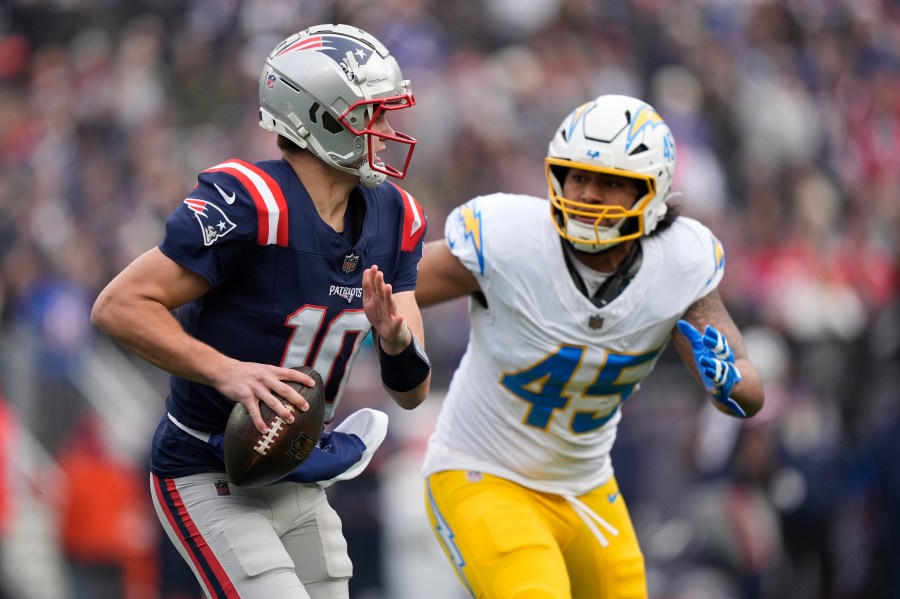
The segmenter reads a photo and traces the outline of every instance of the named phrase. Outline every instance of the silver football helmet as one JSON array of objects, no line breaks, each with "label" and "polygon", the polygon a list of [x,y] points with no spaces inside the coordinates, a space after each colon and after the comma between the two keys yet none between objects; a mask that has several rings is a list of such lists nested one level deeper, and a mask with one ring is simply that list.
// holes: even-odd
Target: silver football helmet
[{"label": "silver football helmet", "polygon": [[[345,25],[333,24],[312,27],[290,36],[275,47],[266,60],[259,79],[260,127],[287,137],[300,147],[308,150],[332,167],[358,176],[362,185],[376,187],[389,176],[404,179],[416,142],[414,138],[399,132],[388,133],[373,131],[373,125],[385,112],[412,107],[415,103],[408,79],[404,81],[397,61],[379,41],[361,29]],[[377,155],[376,140],[397,142],[405,148],[405,159],[399,167],[386,164]]]},{"label": "silver football helmet", "polygon": [[[549,145],[546,168],[553,219],[559,234],[578,250],[591,253],[603,251],[619,243],[651,233],[667,211],[666,203],[675,170],[676,149],[673,135],[666,124],[653,107],[643,101],[623,95],[604,95],[576,108],[563,121]],[[637,179],[647,192],[637,199],[631,208],[593,204],[563,197],[562,186],[566,171],[573,168]],[[613,226],[601,226],[600,222],[616,220]]]}]

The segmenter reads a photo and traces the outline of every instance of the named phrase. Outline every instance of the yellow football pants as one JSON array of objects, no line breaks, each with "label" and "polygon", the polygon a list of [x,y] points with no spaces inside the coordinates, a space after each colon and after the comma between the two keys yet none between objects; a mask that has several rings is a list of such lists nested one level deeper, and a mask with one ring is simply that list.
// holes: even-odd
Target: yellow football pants
[{"label": "yellow football pants", "polygon": [[614,479],[585,495],[575,498],[537,492],[501,478],[476,472],[447,471],[429,475],[426,486],[426,506],[433,530],[463,584],[476,599],[647,599],[644,560],[627,509]]}]

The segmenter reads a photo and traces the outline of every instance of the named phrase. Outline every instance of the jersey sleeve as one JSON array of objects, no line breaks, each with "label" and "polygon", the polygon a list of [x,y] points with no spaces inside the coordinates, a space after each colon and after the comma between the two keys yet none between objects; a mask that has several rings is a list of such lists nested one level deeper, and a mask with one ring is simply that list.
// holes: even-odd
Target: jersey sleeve
[{"label": "jersey sleeve", "polygon": [[160,250],[175,262],[205,278],[213,288],[218,287],[238,266],[248,247],[272,243],[287,245],[287,207],[278,184],[259,167],[243,161],[232,159],[202,172],[198,177],[198,183],[169,217]]},{"label": "jersey sleeve", "polygon": [[516,259],[523,249],[523,243],[530,243],[534,231],[530,221],[522,220],[523,210],[526,206],[522,197],[508,194],[497,193],[476,197],[456,208],[449,214],[445,222],[445,242],[450,250],[475,277],[484,293],[489,293],[498,287],[515,283]]},{"label": "jersey sleeve", "polygon": [[395,184],[391,184],[399,194],[402,207],[402,212],[400,238],[400,250],[391,284],[394,292],[409,291],[415,289],[418,273],[418,264],[422,257],[425,234],[427,230],[427,220],[423,210],[415,198],[408,192]]},{"label": "jersey sleeve", "polygon": [[681,217],[677,222],[686,229],[684,237],[685,241],[681,247],[680,256],[680,265],[682,273],[680,277],[683,286],[690,282],[689,288],[690,298],[692,302],[700,299],[716,289],[724,276],[725,256],[723,245],[710,229],[698,221]]},{"label": "jersey sleeve", "polygon": [[483,206],[486,202],[484,197],[479,196],[468,201],[452,210],[445,222],[444,234],[445,242],[453,255],[480,280],[487,276],[489,263],[486,259],[485,250],[485,226]]}]

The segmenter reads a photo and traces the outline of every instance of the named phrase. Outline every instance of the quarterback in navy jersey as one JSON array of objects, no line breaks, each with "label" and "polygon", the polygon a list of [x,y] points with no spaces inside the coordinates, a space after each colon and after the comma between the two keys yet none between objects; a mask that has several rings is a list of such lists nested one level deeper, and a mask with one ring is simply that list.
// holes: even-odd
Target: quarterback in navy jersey
[{"label": "quarterback in navy jersey", "polygon": [[[177,309],[178,320],[188,333],[236,360],[293,366],[307,363],[322,374],[326,388],[326,422],[331,420],[350,373],[350,367],[371,326],[362,307],[362,278],[367,265],[375,264],[395,293],[414,290],[425,227],[422,211],[415,199],[401,188],[388,182],[371,189],[359,186],[351,192],[341,234],[321,220],[310,197],[288,162],[281,160],[253,164],[232,158],[200,174],[199,183],[168,220],[164,241],[158,248],[164,255],[210,282],[211,291]],[[162,419],[154,440],[151,469],[158,476],[175,477],[222,469],[222,461],[203,443],[172,424],[171,417],[190,428],[203,431],[222,431],[234,404],[214,388],[173,375],[167,405],[168,416]]]},{"label": "quarterback in navy jersey", "polygon": [[[375,341],[384,389],[401,408],[413,409],[426,398],[430,384],[430,363],[424,350],[423,324],[414,293],[427,223],[418,201],[386,177],[404,178],[416,141],[388,124],[389,113],[414,106],[414,99],[396,61],[380,42],[362,30],[344,25],[321,25],[286,38],[268,56],[259,79],[260,127],[276,133],[282,159],[254,163],[232,157],[205,170],[169,218],[163,242],[131,263],[99,294],[91,318],[99,329],[136,354],[171,374],[170,395],[151,444],[151,492],[160,522],[209,597],[347,598],[352,568],[338,518],[323,490],[334,482],[355,476],[365,467],[386,434],[387,414],[365,407],[324,435],[311,456],[280,482],[244,489],[228,482],[222,458],[223,431],[235,403],[243,404],[259,432],[269,432],[260,412],[260,401],[289,423],[295,419],[281,397],[303,412],[308,402],[288,382],[313,387],[313,378],[292,368],[303,365],[313,367],[325,381],[325,422],[333,420],[357,352],[370,331]],[[390,164],[382,157],[389,143],[406,151],[402,163]]]}]

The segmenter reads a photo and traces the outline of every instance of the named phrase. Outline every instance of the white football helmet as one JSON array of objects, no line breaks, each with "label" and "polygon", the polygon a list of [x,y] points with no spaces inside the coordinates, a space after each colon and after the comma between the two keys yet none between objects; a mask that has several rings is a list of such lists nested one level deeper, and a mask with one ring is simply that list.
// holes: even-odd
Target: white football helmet
[{"label": "white football helmet", "polygon": [[[649,234],[666,214],[666,203],[675,169],[676,150],[673,136],[667,125],[653,107],[643,101],[623,95],[604,95],[577,108],[564,119],[550,143],[546,160],[546,175],[548,181],[552,216],[559,234],[578,250],[591,253],[603,251],[624,241]],[[568,199],[561,194],[566,170],[573,168],[632,178],[642,182],[646,190],[630,209],[582,202],[578,198]],[[613,226],[600,226],[601,221],[619,219]]]},{"label": "white football helmet", "polygon": [[[384,112],[407,108],[416,104],[408,80],[404,80],[397,61],[379,41],[361,29],[345,25],[332,24],[312,27],[288,37],[275,47],[266,60],[259,79],[260,127],[287,137],[300,147],[308,150],[332,167],[358,176],[363,186],[374,187],[383,182],[387,175],[404,179],[416,143],[415,139],[402,133],[386,134],[373,131],[372,125]],[[375,139],[405,144],[405,159],[399,167],[384,164],[375,151]]]}]

